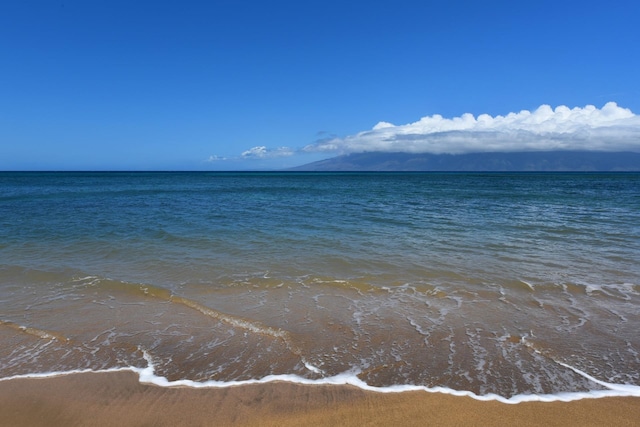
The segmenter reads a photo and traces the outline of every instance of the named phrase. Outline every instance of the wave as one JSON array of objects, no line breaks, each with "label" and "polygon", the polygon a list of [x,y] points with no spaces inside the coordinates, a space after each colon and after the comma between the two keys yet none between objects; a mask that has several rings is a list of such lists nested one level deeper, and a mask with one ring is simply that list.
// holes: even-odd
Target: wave
[{"label": "wave", "polygon": [[[585,329],[590,315],[574,306],[572,313],[559,308],[528,310],[529,317],[558,313],[567,323],[544,329],[532,318],[533,329],[501,326],[509,313],[517,320],[520,305],[528,299],[518,299],[503,288],[459,290],[426,283],[415,283],[392,287],[372,285],[367,279],[343,280],[311,275],[294,282],[268,280],[266,285],[243,277],[241,287],[194,289],[182,297],[177,289],[79,274],[51,288],[41,300],[56,302],[38,309],[52,318],[6,313],[0,324],[10,339],[21,343],[19,357],[9,344],[5,357],[10,363],[1,375],[7,376],[50,371],[73,374],[78,368],[97,373],[125,367],[141,375],[141,381],[166,386],[214,387],[275,381],[287,381],[305,384],[347,384],[378,392],[425,390],[510,402],[538,400],[547,401],[584,398],[583,394],[598,396],[619,395],[619,383],[637,384],[637,370],[628,364],[637,360],[631,322],[615,323],[627,353],[611,354],[597,344],[568,346],[557,340],[576,325]],[[559,286],[544,290],[540,298],[548,306],[559,296],[592,300],[579,284],[577,296]],[[508,303],[497,318],[483,319],[478,313],[493,314],[491,301]],[[531,299],[539,292],[539,287],[522,284],[517,291]],[[76,316],[71,328],[58,330],[72,312]],[[634,291],[634,285],[623,285],[614,296]]]},{"label": "wave", "polygon": [[494,393],[480,395],[471,391],[454,389],[445,387],[431,387],[416,385],[394,385],[382,387],[371,386],[356,376],[361,372],[351,371],[332,376],[315,379],[311,379],[292,374],[269,375],[258,379],[231,381],[217,381],[213,380],[200,382],[182,379],[172,381],[155,373],[155,365],[149,353],[141,349],[147,364],[146,368],[126,367],[97,370],[88,369],[59,372],[24,374],[1,378],[0,381],[8,381],[16,379],[42,378],[87,373],[104,373],[130,371],[138,375],[140,383],[164,387],[217,388],[224,388],[237,386],[283,382],[306,385],[318,385],[353,386],[366,391],[381,393],[398,393],[414,391],[423,391],[429,393],[439,393],[462,397],[468,397],[481,401],[495,401],[507,404],[515,404],[527,402],[569,402],[578,400],[611,397],[640,397],[640,386],[628,384],[618,384],[601,381],[585,372],[562,362],[555,362],[606,389],[600,390],[592,390],[581,392],[564,392],[552,394],[518,394],[508,398]]},{"label": "wave", "polygon": [[0,318],[0,326],[5,326],[9,328],[41,339],[48,340],[55,340],[60,342],[65,343],[70,341],[70,339],[61,334],[57,332],[26,326],[20,325],[9,321],[1,320]]},{"label": "wave", "polygon": [[[211,308],[191,299],[177,295],[164,288],[148,285],[138,285],[137,288],[125,285],[127,290],[136,289],[140,291],[145,295],[154,297],[168,302],[182,305],[197,311],[204,315],[239,329],[256,334],[270,337],[276,339],[281,340],[289,351],[300,358],[307,369],[315,373],[320,373],[323,371],[309,363],[303,355],[303,350],[296,345],[290,332],[280,328],[274,328],[263,324],[255,320],[251,320],[227,314]],[[123,282],[111,282],[114,286],[122,287]]]},{"label": "wave", "polygon": [[[186,307],[214,320],[218,321],[238,330],[258,336],[263,336],[269,339],[281,342],[287,350],[297,358],[307,370],[314,374],[324,374],[323,370],[315,366],[305,357],[303,349],[298,345],[290,332],[281,328],[268,326],[259,321],[229,314],[214,309],[192,299],[178,295],[166,288],[146,284],[132,283],[102,278],[95,276],[81,276],[70,281],[77,287],[95,288],[101,291],[115,291],[129,295],[149,297],[165,302]],[[83,346],[74,342],[69,338],[58,332],[31,326],[20,325],[7,320],[0,319],[0,325],[43,340],[55,340],[61,343]],[[130,347],[130,344],[122,343],[116,343],[120,347]]]}]

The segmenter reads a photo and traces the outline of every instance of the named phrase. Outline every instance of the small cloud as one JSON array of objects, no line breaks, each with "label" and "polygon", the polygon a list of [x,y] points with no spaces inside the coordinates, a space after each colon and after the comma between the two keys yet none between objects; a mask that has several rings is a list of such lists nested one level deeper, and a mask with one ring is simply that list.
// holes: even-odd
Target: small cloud
[{"label": "small cloud", "polygon": [[262,158],[266,157],[267,151],[267,150],[266,146],[257,146],[250,149],[243,152],[242,152],[241,156],[244,158]]},{"label": "small cloud", "polygon": [[287,147],[280,147],[276,149],[272,150],[269,149],[265,146],[257,146],[243,152],[242,151],[241,157],[245,159],[264,159],[290,156],[294,154],[293,150]]},{"label": "small cloud", "polygon": [[526,110],[495,116],[483,114],[476,117],[468,113],[452,118],[445,118],[439,114],[424,117],[416,122],[403,125],[396,125],[381,121],[370,130],[342,138],[323,138],[303,148],[307,152],[335,152],[344,153],[378,151],[386,152],[439,153],[457,154],[469,152],[559,150],[640,151],[640,117],[628,109],[620,107],[614,102],[609,102],[599,109],[592,105],[572,108],[561,106],[554,108],[544,104],[532,112]]},{"label": "small cloud", "polygon": [[222,157],[215,155],[211,155],[207,160],[207,162],[211,162],[224,161],[228,159],[226,157]]}]

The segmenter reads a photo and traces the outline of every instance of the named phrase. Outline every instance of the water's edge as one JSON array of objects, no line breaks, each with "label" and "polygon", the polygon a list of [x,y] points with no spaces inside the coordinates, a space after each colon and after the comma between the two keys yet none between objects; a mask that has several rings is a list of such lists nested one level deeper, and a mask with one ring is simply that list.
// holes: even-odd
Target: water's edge
[{"label": "water's edge", "polygon": [[582,371],[561,362],[556,362],[562,366],[573,371],[589,380],[606,388],[606,390],[593,390],[586,392],[565,392],[554,394],[521,394],[512,396],[508,398],[495,394],[479,395],[473,392],[464,390],[457,390],[445,387],[430,387],[414,385],[397,385],[385,387],[377,387],[369,385],[357,377],[355,373],[346,373],[314,380],[301,377],[297,375],[271,375],[258,379],[235,381],[208,381],[200,382],[189,380],[177,380],[171,381],[164,377],[156,375],[153,362],[147,352],[143,351],[148,364],[147,368],[127,367],[98,370],[73,370],[66,372],[54,372],[17,375],[0,379],[0,382],[18,379],[39,379],[78,374],[96,373],[132,372],[138,375],[139,383],[163,387],[186,387],[198,389],[207,388],[221,388],[283,382],[305,385],[353,386],[366,391],[381,393],[398,393],[416,391],[423,391],[429,393],[438,393],[461,397],[467,397],[481,401],[495,401],[506,404],[515,404],[527,402],[570,402],[585,399],[592,399],[610,397],[640,397],[640,386],[623,384],[614,384],[601,381]]}]

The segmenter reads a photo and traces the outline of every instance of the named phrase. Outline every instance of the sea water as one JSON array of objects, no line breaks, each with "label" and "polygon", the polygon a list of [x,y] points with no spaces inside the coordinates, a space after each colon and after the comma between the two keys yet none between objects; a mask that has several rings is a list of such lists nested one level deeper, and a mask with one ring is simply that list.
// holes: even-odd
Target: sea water
[{"label": "sea water", "polygon": [[142,380],[162,385],[219,386],[276,380],[348,384],[379,391],[428,390],[513,402],[528,400],[563,400],[610,395],[640,395],[640,174],[634,173],[214,173],[0,173],[0,379],[56,373],[129,369],[139,373]]}]

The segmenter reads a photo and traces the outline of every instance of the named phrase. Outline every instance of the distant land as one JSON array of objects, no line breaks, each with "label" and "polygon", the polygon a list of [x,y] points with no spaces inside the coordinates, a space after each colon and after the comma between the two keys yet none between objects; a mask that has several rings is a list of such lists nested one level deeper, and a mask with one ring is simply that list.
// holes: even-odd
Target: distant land
[{"label": "distant land", "polygon": [[543,152],[503,152],[455,154],[426,154],[372,152],[348,154],[319,161],[288,169],[292,171],[498,171],[529,171],[533,172],[556,171],[573,171],[578,172],[601,171],[640,171],[640,153],[632,152],[561,151],[547,151]]}]

